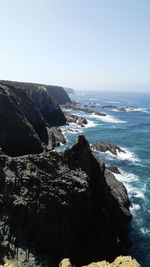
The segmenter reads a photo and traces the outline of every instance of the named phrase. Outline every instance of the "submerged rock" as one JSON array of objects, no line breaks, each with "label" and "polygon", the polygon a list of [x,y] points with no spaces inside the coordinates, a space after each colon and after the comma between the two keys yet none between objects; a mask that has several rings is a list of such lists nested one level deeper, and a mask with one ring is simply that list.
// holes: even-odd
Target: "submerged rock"
[{"label": "submerged rock", "polygon": [[84,136],[80,136],[77,142],[71,149],[67,149],[64,153],[50,152],[45,152],[41,154],[18,157],[9,157],[0,153],[0,175],[1,179],[0,202],[0,234],[1,242],[0,247],[1,255],[1,259],[6,255],[8,259],[12,258],[22,262],[28,266],[42,266],[45,261],[50,265],[52,261],[52,266],[56,266],[60,260],[66,256],[70,258],[75,263],[82,264],[97,259],[110,259],[121,253],[125,253],[128,243],[128,222],[131,217],[129,210],[129,204],[127,193],[121,184],[120,187],[111,175],[106,177],[105,166],[101,160],[97,160],[93,154],[87,141]]}]

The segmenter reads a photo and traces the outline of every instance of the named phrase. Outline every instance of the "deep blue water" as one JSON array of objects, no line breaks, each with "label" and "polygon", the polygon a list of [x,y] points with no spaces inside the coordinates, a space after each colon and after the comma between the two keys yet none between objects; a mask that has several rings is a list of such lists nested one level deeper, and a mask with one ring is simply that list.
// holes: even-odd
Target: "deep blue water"
[{"label": "deep blue water", "polygon": [[[84,128],[71,124],[68,128],[78,132],[68,132],[64,130],[69,145],[76,140],[78,133],[84,133],[90,143],[93,143],[97,141],[102,141],[114,143],[125,149],[126,154],[118,154],[118,156],[113,156],[109,153],[99,153],[100,157],[103,158],[106,164],[118,166],[122,172],[123,175],[116,175],[117,178],[125,184],[128,190],[132,203],[131,211],[133,215],[130,231],[130,234],[133,244],[129,254],[133,256],[141,263],[143,267],[150,267],[150,93],[137,93],[87,92],[78,92],[70,97],[74,100],[77,101],[91,109],[102,112],[107,114],[108,116],[104,117],[96,116],[92,114],[88,115],[83,112],[76,112],[88,120],[88,125]],[[102,105],[113,105],[123,107],[128,107],[128,112],[119,112],[114,108],[103,109]],[[130,108],[133,108],[132,112]]]}]

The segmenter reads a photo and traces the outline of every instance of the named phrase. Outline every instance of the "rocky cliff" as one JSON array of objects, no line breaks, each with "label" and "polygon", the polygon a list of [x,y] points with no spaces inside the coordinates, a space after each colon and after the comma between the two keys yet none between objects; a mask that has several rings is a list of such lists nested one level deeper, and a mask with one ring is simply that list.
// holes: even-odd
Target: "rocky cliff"
[{"label": "rocky cliff", "polygon": [[[59,106],[58,98],[54,97],[55,94],[51,92],[57,90],[57,97],[59,94],[60,99],[63,98],[64,93],[66,94],[69,99],[69,97],[63,89],[59,88],[52,87],[53,89],[54,90],[50,90],[51,86],[42,85],[30,83],[26,83],[7,81],[0,81],[0,84],[2,84],[6,86],[11,90],[16,91],[21,90],[21,92],[24,91],[27,95],[34,103],[40,112],[45,121],[50,125],[48,126],[58,126],[63,125],[67,122],[66,121],[65,117],[60,107]],[[20,92],[20,98],[21,96],[22,92],[21,94]]]},{"label": "rocky cliff", "polygon": [[47,85],[46,88],[58,103],[62,105],[69,103],[71,103],[71,100],[69,96],[68,95],[67,91],[62,87],[57,86],[53,86]]},{"label": "rocky cliff", "polygon": [[[0,157],[0,207],[0,252],[1,261],[4,256],[9,259],[13,258],[27,266],[53,266],[57,266],[61,259],[68,256],[74,262],[79,264],[89,262],[95,259],[104,259],[112,258],[121,253],[125,253],[125,249],[128,243],[128,222],[131,217],[129,210],[129,200],[126,191],[121,183],[117,186],[117,181],[113,175],[108,178],[109,174],[105,178],[105,166],[103,162],[96,159],[93,153],[91,152],[90,147],[84,136],[80,136],[77,143],[70,149],[66,150],[64,153],[46,152],[36,155],[30,155],[19,157],[9,157],[1,152]],[[120,186],[122,190],[120,193]]]},{"label": "rocky cliff", "polygon": [[18,99],[15,94],[6,87],[7,86],[0,85],[0,146],[6,154],[11,155],[9,156],[14,156],[26,154],[38,153],[42,152],[43,149],[39,138],[37,134],[34,129],[25,116],[21,111],[18,104]]},{"label": "rocky cliff", "polygon": [[[53,97],[54,93],[49,92],[57,90],[56,91],[57,98],[62,97],[63,101],[70,101],[69,97],[64,90],[58,87],[46,86],[36,84],[24,83],[8,81],[0,81],[0,111],[2,115],[0,118],[0,146],[6,154],[13,156],[17,156],[21,155],[34,153],[38,153],[43,151],[43,145],[46,146],[53,147],[53,148],[61,142],[61,140],[65,141],[62,136],[61,132],[54,128],[53,131],[49,130],[50,127],[64,125],[66,124],[66,119],[64,114],[59,105]],[[48,133],[52,132],[52,135]]]}]

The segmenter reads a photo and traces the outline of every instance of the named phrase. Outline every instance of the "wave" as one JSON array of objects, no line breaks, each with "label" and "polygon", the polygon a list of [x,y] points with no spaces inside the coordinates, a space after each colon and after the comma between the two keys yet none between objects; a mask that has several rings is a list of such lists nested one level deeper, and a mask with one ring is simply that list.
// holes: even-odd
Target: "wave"
[{"label": "wave", "polygon": [[114,175],[118,181],[123,182],[123,183],[126,187],[129,195],[131,197],[143,199],[145,199],[145,194],[144,196],[145,191],[145,187],[140,187],[139,189],[139,187],[134,185],[135,183],[136,182],[140,180],[139,176],[135,175],[136,174],[126,172],[120,169],[121,174],[114,174]]},{"label": "wave", "polygon": [[115,117],[110,115],[102,116],[92,113],[92,115],[88,115],[88,117],[97,119],[98,120],[108,123],[126,123],[126,121],[123,121],[117,118],[115,118]]},{"label": "wave", "polygon": [[[140,108],[126,107],[122,107],[124,108],[124,112],[140,112],[150,114],[150,109],[144,108]],[[119,109],[116,108],[112,109],[112,111],[119,112],[120,112],[119,108],[117,108]]]},{"label": "wave", "polygon": [[147,227],[142,227],[141,229],[140,227],[140,232],[141,230],[142,234],[148,236],[146,235],[150,235],[150,229],[146,228]]},{"label": "wave", "polygon": [[61,128],[62,132],[66,139],[66,134],[69,133],[75,134],[80,133],[84,132],[83,131],[83,127],[82,127],[75,123],[69,123],[69,125],[63,126]]},{"label": "wave", "polygon": [[117,157],[122,160],[126,160],[134,163],[138,163],[141,162],[141,161],[135,153],[127,149],[128,148],[121,147],[121,149],[125,151],[125,153],[123,152],[119,152],[117,149]]},{"label": "wave", "polygon": [[90,98],[89,101],[97,101],[99,99],[97,98]]},{"label": "wave", "polygon": [[88,124],[86,124],[84,128],[93,128],[97,126],[98,125],[94,122],[95,121],[87,120]]},{"label": "wave", "polygon": [[140,208],[141,208],[139,204],[132,204],[132,207],[131,205],[130,210],[132,214],[136,211],[140,210]]},{"label": "wave", "polygon": [[125,153],[123,152],[119,152],[117,149],[117,155],[112,154],[110,151],[103,152],[99,152],[100,154],[104,154],[103,153],[107,155],[107,159],[111,161],[114,160],[125,161],[133,163],[134,165],[143,166],[141,163],[141,159],[139,158],[138,157],[135,153],[128,150],[127,148],[121,147],[121,149],[125,151]]},{"label": "wave", "polygon": [[118,177],[115,177],[120,181],[124,183],[125,182],[131,183],[132,182],[140,180],[138,179],[140,178],[136,175],[132,173],[129,173],[119,168],[119,172],[120,170],[121,174],[114,174]]},{"label": "wave", "polygon": [[105,103],[107,103],[112,104],[110,103],[115,104],[119,104],[121,102],[117,101],[105,101]]}]

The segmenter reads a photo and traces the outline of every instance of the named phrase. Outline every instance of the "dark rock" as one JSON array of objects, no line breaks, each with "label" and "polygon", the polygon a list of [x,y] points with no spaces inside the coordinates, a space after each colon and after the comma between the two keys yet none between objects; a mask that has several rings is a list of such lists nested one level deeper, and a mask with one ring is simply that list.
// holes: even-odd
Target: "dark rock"
[{"label": "dark rock", "polygon": [[110,151],[112,154],[117,155],[117,151],[120,152],[125,153],[125,151],[123,150],[118,146],[114,144],[106,143],[102,142],[98,142],[96,143],[91,145],[92,149],[103,152]]},{"label": "dark rock", "polygon": [[107,170],[108,170],[113,173],[120,174],[121,174],[120,170],[115,166],[107,166]]},{"label": "dark rock", "polygon": [[[35,258],[36,266],[42,266],[42,263],[48,266],[57,266],[57,263],[64,257],[69,257],[74,262],[80,264],[88,262],[97,259],[108,259],[124,252],[128,242],[127,227],[130,217],[128,196],[126,190],[112,177],[111,173],[106,172],[104,163],[99,159],[97,160],[94,156],[87,141],[84,136],[79,136],[78,142],[71,149],[67,149],[64,153],[48,152],[36,155],[31,155],[15,158],[11,158],[0,154],[0,175],[1,179],[0,196],[0,232],[1,242],[0,246],[1,258],[4,256],[16,258],[28,266],[33,266],[33,258]],[[22,251],[23,259],[19,252]],[[53,265],[48,263],[53,260]]]},{"label": "dark rock", "polygon": [[118,106],[109,104],[110,105],[106,105],[100,107],[102,108],[107,109],[118,109]]},{"label": "dark rock", "polygon": [[71,103],[71,100],[67,93],[67,92],[63,87],[55,86],[46,85],[46,88],[54,98],[60,105],[63,105],[67,103]]},{"label": "dark rock", "polygon": [[86,119],[76,115],[69,113],[71,112],[65,111],[64,112],[65,116],[68,123],[76,123],[81,126],[84,127],[84,125],[86,125],[88,123]]},{"label": "dark rock", "polygon": [[48,146],[47,148],[52,150],[56,147],[66,143],[66,140],[60,128],[53,127],[51,128],[46,129],[48,130],[49,142]]},{"label": "dark rock", "polygon": [[17,103],[18,99],[16,97],[7,87],[0,85],[0,146],[7,155],[14,156],[22,155],[26,154],[39,153],[43,151],[43,149],[40,141],[37,135],[32,126],[18,107]]},{"label": "dark rock", "polygon": [[18,84],[13,84],[7,84],[7,88],[8,87],[10,91],[14,93],[17,101],[17,105],[19,109],[20,109],[32,126],[39,137],[42,143],[48,144],[48,135],[46,126],[47,126],[39,110],[33,101],[27,94]]},{"label": "dark rock", "polygon": [[36,105],[39,109],[42,115],[46,121],[49,125],[50,126],[57,126],[64,125],[66,124],[66,120],[64,115],[62,111],[57,103],[51,96],[49,92],[44,88],[46,87],[41,86],[35,87],[37,88],[30,86],[32,87],[28,87],[28,92],[30,95],[30,96],[35,103]]},{"label": "dark rock", "polygon": [[[50,125],[48,126],[58,126],[65,125],[66,121],[65,117],[58,103],[54,97],[54,92],[53,94],[51,93],[55,91],[54,89],[56,89],[56,93],[58,95],[60,91],[60,99],[61,97],[61,89],[53,87],[49,86],[31,83],[14,82],[10,81],[0,81],[0,84],[2,84],[8,87],[12,87],[25,91],[28,96],[29,97],[30,97],[35,104],[36,105],[45,121]],[[63,93],[64,91],[66,96],[66,92],[63,90]]]},{"label": "dark rock", "polygon": [[106,168],[105,173],[106,181],[109,187],[110,187],[111,193],[117,201],[117,202],[122,210],[127,216],[128,217],[130,217],[129,207],[131,203],[130,204],[130,200],[128,196],[127,191],[125,187],[122,182],[119,182],[111,172],[107,169]]},{"label": "dark rock", "polygon": [[120,112],[126,112],[127,111],[126,108],[122,107],[116,109]]},{"label": "dark rock", "polygon": [[80,104],[75,103],[74,105],[74,103],[70,103],[70,104],[63,105],[64,110],[65,109],[69,109],[67,108],[77,111],[82,111],[86,113],[100,116],[107,116],[105,113],[99,112],[86,108],[86,106],[85,104],[83,108]]}]

